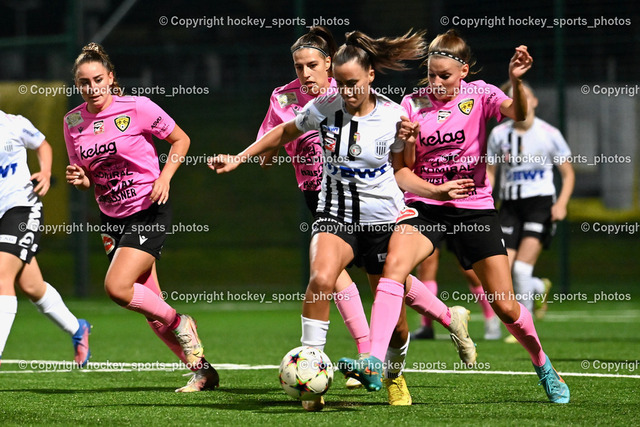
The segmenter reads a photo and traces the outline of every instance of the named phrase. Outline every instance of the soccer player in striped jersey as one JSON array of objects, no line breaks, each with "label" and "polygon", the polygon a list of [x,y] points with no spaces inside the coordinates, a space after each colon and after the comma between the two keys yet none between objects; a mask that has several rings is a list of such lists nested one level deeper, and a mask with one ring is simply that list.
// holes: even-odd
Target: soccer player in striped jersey
[{"label": "soccer player in striped jersey", "polygon": [[[269,109],[257,135],[257,140],[276,126],[294,119],[306,104],[321,95],[328,95],[337,91],[335,81],[331,76],[331,61],[337,49],[336,43],[331,33],[321,26],[315,26],[306,34],[300,37],[291,47],[292,55],[297,78],[286,85],[276,88],[271,95]],[[323,152],[319,132],[313,129],[283,146],[290,158],[295,171],[298,186],[303,193],[307,207],[315,217],[322,180],[322,162]],[[354,339],[359,357],[366,357],[369,353],[369,327],[357,287],[345,270],[339,276],[335,288],[334,300],[347,328]],[[274,157],[278,155],[279,147],[266,154],[260,154],[262,168],[267,168],[272,165]],[[324,337],[305,336],[305,345],[324,347]],[[357,380],[350,378],[345,385],[350,389],[362,387]],[[318,323],[302,316],[303,329],[309,323]],[[320,326],[328,327],[328,322]]]},{"label": "soccer player in striped jersey", "polygon": [[[156,271],[156,264],[171,226],[171,211],[169,201],[170,181],[188,150],[191,140],[168,114],[146,97],[121,96],[113,64],[102,47],[95,43],[88,43],[76,59],[73,69],[74,80],[85,102],[65,115],[63,128],[70,164],[66,169],[66,181],[80,190],[87,190],[93,185],[96,200],[101,212],[102,241],[110,263],[105,279],[105,289],[110,298],[122,307],[143,314],[155,334],[194,372],[187,385],[175,391],[181,392],[194,392],[218,387],[218,374],[211,364],[204,359],[204,349],[197,334],[195,322],[190,316],[178,313],[162,299]],[[153,136],[167,141],[171,146],[166,162],[161,172]]]},{"label": "soccer player in striped jersey", "polygon": [[[499,213],[514,283],[514,289],[525,307],[538,318],[542,318],[546,311],[546,300],[551,284],[550,280],[533,277],[533,269],[542,249],[548,248],[555,233],[555,222],[566,218],[568,203],[574,188],[575,174],[570,161],[571,151],[559,130],[534,115],[539,102],[530,86],[523,82],[528,108],[525,121],[510,121],[500,124],[492,130],[488,140],[488,160],[487,173],[492,187],[495,182],[496,169],[500,168],[500,198],[502,202]],[[562,185],[557,201],[553,173],[554,164],[558,169],[562,179]],[[507,84],[503,90],[509,94],[512,88]]]},{"label": "soccer player in striped jersey", "polygon": [[[3,145],[0,149],[0,230],[0,360],[17,311],[17,299],[14,287],[16,283],[40,311],[48,317],[61,329],[71,336],[75,354],[74,361],[81,367],[85,367],[90,357],[89,338],[91,326],[86,320],[76,318],[70,311],[55,288],[44,281],[35,256],[39,249],[39,242],[42,232],[43,219],[41,197],[45,196],[50,187],[52,156],[52,149],[42,133],[27,119],[21,116],[8,114],[0,111],[0,135]],[[31,175],[27,162],[27,149],[33,149],[37,154],[40,170]]]},{"label": "soccer player in striped jersey", "polygon": [[[525,46],[518,46],[509,64],[509,78],[514,88],[512,100],[496,87],[481,81],[464,82],[473,65],[470,48],[453,29],[439,35],[430,43],[426,62],[428,86],[404,99],[403,103],[409,114],[402,123],[399,136],[404,138],[408,156],[415,156],[414,171],[426,182],[441,185],[464,177],[473,178],[475,189],[468,198],[445,201],[429,199],[410,190],[404,195],[408,206],[398,219],[398,229],[391,238],[383,275],[379,285],[389,287],[390,293],[377,293],[370,322],[371,356],[358,364],[363,384],[380,382],[379,376],[369,374],[381,364],[396,320],[401,312],[403,283],[413,268],[432,253],[435,246],[446,233],[454,233],[458,258],[463,267],[472,267],[482,283],[496,313],[529,354],[549,400],[555,403],[567,403],[570,397],[568,387],[557,373],[542,348],[530,312],[515,299],[507,255],[486,172],[486,123],[492,116],[499,120],[504,116],[517,120],[526,119],[527,106],[521,79],[534,62]],[[386,310],[375,310],[378,303]]]},{"label": "soccer player in striped jersey", "polygon": [[[360,32],[350,32],[333,60],[333,72],[340,93],[320,97],[309,103],[295,119],[276,127],[236,156],[220,155],[212,159],[210,167],[220,173],[231,171],[250,157],[269,151],[314,129],[320,132],[324,153],[323,179],[310,250],[311,264],[310,279],[303,306],[303,317],[318,321],[303,329],[303,344],[307,334],[321,336],[325,343],[327,329],[320,326],[328,320],[330,306],[328,300],[341,271],[353,262],[364,266],[370,278],[370,284],[377,294],[387,291],[377,283],[385,261],[388,241],[403,203],[403,196],[398,186],[432,197],[447,199],[466,197],[472,180],[454,180],[438,186],[422,181],[403,165],[404,147],[402,141],[396,139],[397,127],[405,111],[397,104],[371,90],[375,74],[386,69],[405,70],[403,61],[424,57],[424,43],[421,33],[395,38],[373,39]],[[386,381],[390,404],[411,405],[411,399],[401,372],[408,347],[408,326],[403,307],[402,314],[393,320],[392,333],[387,339]],[[475,347],[468,335],[465,318],[460,317],[457,310],[451,310],[428,291],[424,285],[413,277],[407,282],[408,304],[422,313],[431,312],[435,317],[449,318],[448,327],[467,345],[459,352],[465,361],[475,360]],[[319,397],[314,403],[315,409],[321,409],[325,403]]]}]

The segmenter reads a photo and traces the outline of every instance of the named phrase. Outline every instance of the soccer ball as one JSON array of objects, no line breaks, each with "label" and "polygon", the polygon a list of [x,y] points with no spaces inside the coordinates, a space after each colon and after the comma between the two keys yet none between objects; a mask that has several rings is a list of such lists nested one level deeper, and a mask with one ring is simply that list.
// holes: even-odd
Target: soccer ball
[{"label": "soccer ball", "polygon": [[299,400],[311,400],[327,392],[333,380],[333,367],[331,362],[327,355],[317,348],[306,346],[302,346],[293,349],[286,354],[281,362],[279,370],[279,378],[281,386],[288,395]]}]

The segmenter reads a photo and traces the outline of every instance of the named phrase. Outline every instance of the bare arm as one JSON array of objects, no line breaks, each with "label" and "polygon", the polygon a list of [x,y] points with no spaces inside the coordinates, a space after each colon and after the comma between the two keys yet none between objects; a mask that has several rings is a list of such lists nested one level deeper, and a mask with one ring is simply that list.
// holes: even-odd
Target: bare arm
[{"label": "bare arm", "polygon": [[149,197],[152,202],[158,202],[158,204],[162,204],[166,203],[169,197],[170,183],[171,180],[187,153],[190,145],[190,139],[186,133],[176,124],[173,130],[165,139],[171,146],[166,162],[158,178],[153,185],[152,191]]},{"label": "bare arm", "polygon": [[475,187],[472,179],[461,179],[447,182],[437,186],[425,181],[413,173],[404,163],[404,152],[392,153],[392,159],[396,181],[401,189],[418,195],[424,197],[436,200],[445,200],[465,198],[468,197],[468,193]]},{"label": "bare arm", "polygon": [[523,85],[521,80],[524,74],[531,68],[533,61],[527,50],[527,46],[518,46],[514,55],[511,59],[509,65],[509,77],[513,90],[513,98],[502,102],[500,109],[501,114],[516,121],[521,121],[525,119],[527,114],[527,103]]},{"label": "bare arm", "polygon": [[31,175],[30,179],[38,182],[33,191],[41,197],[47,193],[50,187],[51,172],[52,164],[52,146],[45,140],[43,140],[40,146],[35,150],[37,155],[40,169],[39,171]]},{"label": "bare arm", "polygon": [[492,189],[494,189],[496,180],[497,164],[491,164],[487,163],[486,170],[487,176]]},{"label": "bare arm", "polygon": [[211,159],[209,163],[209,167],[219,173],[223,173],[232,171],[241,163],[245,162],[250,158],[277,149],[286,143],[291,141],[301,136],[303,132],[298,129],[294,120],[280,124],[272,129],[240,153],[234,156],[230,155],[219,155]]},{"label": "bare arm", "polygon": [[571,163],[565,162],[557,166],[560,172],[562,180],[562,187],[556,203],[551,207],[551,217],[552,221],[560,221],[567,217],[567,206],[573,191],[575,183],[575,173]]}]

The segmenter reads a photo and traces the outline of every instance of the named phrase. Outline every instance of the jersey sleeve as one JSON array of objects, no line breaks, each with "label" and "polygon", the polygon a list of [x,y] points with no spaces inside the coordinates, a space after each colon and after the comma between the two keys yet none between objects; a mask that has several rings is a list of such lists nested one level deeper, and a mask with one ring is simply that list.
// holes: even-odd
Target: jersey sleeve
[{"label": "jersey sleeve", "polygon": [[281,117],[277,114],[276,109],[280,107],[276,97],[273,93],[270,98],[270,103],[269,108],[265,117],[260,127],[257,135],[257,139],[259,139],[265,134],[272,129],[282,123]]},{"label": "jersey sleeve", "polygon": [[76,154],[74,144],[73,138],[71,136],[69,127],[67,126],[66,117],[63,121],[63,131],[65,143],[69,160],[70,165],[75,165],[73,164],[81,165],[80,161]]},{"label": "jersey sleeve", "polygon": [[20,138],[24,146],[29,149],[37,149],[42,143],[45,139],[45,136],[26,118],[17,114],[16,116],[12,116],[12,120],[16,128],[20,130]]},{"label": "jersey sleeve", "polygon": [[493,118],[500,122],[504,117],[500,111],[500,107],[504,101],[510,99],[504,92],[497,87],[493,85],[485,83],[485,88],[483,97],[485,117],[486,119]]},{"label": "jersey sleeve", "polygon": [[406,95],[402,100],[400,105],[406,112],[407,116],[410,120],[414,120],[412,118],[413,113],[413,104],[411,101],[411,95]]},{"label": "jersey sleeve", "polygon": [[175,121],[160,107],[148,98],[144,97],[136,97],[136,109],[138,125],[143,133],[149,133],[160,139],[166,139],[175,127]]},{"label": "jersey sleeve", "polygon": [[308,103],[305,106],[296,116],[294,120],[296,126],[299,130],[303,132],[307,132],[313,130],[317,130],[320,128],[320,124],[325,118],[325,117],[316,106],[316,102],[320,101],[323,97],[319,97]]},{"label": "jersey sleeve", "polygon": [[553,157],[555,165],[559,165],[565,162],[571,155],[571,150],[563,136],[559,130],[554,128],[550,133],[550,137],[553,147]]}]

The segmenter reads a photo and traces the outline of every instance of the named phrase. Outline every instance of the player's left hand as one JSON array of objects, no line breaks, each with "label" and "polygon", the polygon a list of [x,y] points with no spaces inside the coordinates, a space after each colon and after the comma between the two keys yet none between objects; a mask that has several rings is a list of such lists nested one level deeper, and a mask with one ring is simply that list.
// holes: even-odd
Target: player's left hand
[{"label": "player's left hand", "polygon": [[48,191],[50,187],[50,181],[51,175],[43,172],[37,172],[32,174],[30,178],[32,181],[35,180],[37,181],[37,185],[34,186],[33,192],[37,194],[38,196],[43,197]]},{"label": "player's left hand", "polygon": [[533,59],[529,53],[528,54],[527,46],[521,45],[515,49],[515,52],[509,63],[509,75],[510,79],[521,79],[524,74],[532,67]]},{"label": "player's left hand", "polygon": [[160,205],[164,204],[168,201],[170,185],[169,180],[162,178],[164,177],[160,177],[154,182],[153,186],[152,191],[150,195],[150,200],[155,203],[156,202]]},{"label": "player's left hand", "polygon": [[567,215],[567,211],[566,206],[556,203],[552,205],[551,212],[551,221],[553,222],[560,221],[565,219]]}]

